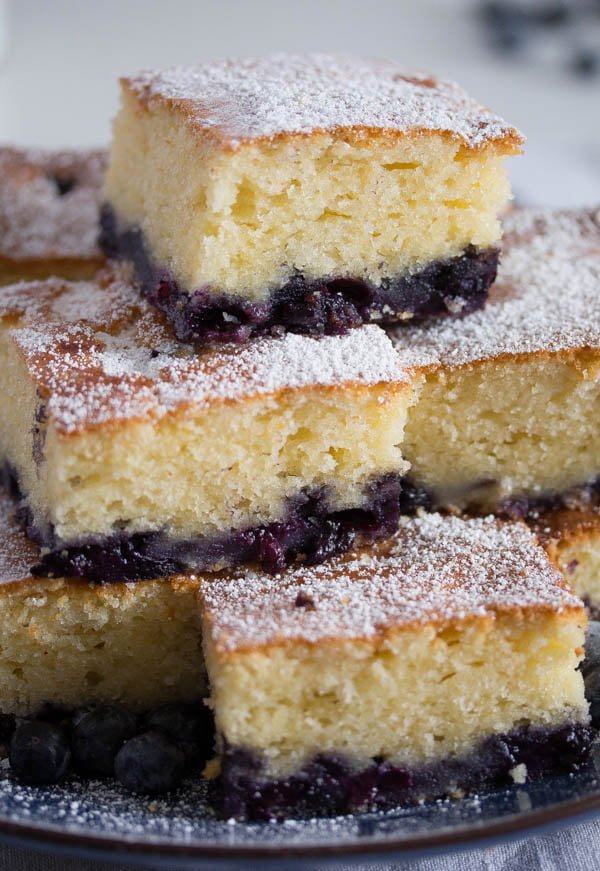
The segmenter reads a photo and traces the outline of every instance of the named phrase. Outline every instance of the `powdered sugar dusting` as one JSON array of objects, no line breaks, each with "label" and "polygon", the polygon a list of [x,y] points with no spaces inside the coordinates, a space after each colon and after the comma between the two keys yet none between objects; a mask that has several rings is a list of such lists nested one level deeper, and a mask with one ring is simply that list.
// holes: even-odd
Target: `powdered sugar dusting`
[{"label": "powdered sugar dusting", "polygon": [[[582,606],[579,600],[567,590],[561,574],[553,568],[541,546],[524,524],[503,524],[493,518],[463,519],[432,514],[416,518],[403,518],[398,533],[391,541],[311,567],[302,567],[277,576],[240,572],[202,586],[201,598],[216,649],[226,652],[291,641],[317,643],[329,638],[371,638],[395,627],[438,621],[455,621],[517,608],[555,610]],[[308,608],[296,605],[299,591],[315,606]]]},{"label": "powdered sugar dusting", "polygon": [[600,346],[600,209],[590,210],[516,210],[505,219],[504,251],[498,277],[485,308],[461,320],[436,321],[416,326],[389,330],[403,366],[458,366],[474,361],[507,354],[522,354]]},{"label": "powdered sugar dusting", "polygon": [[175,341],[170,330],[159,314],[141,299],[138,288],[112,275],[105,283],[56,281],[27,283],[0,289],[0,316],[10,314],[21,321],[10,333],[26,360],[31,375],[45,399],[52,424],[66,434],[87,427],[146,417],[154,418],[190,406],[199,407],[297,388],[407,381],[387,336],[377,326],[366,326],[339,337],[314,338],[292,334],[263,340],[243,347],[232,346],[201,352]]},{"label": "powdered sugar dusting", "polygon": [[228,139],[232,148],[244,140],[272,137],[284,133],[309,133],[315,130],[333,130],[337,128],[362,127],[411,133],[421,131],[443,131],[473,147],[495,140],[511,138],[518,142],[521,136],[504,121],[475,102],[455,83],[407,69],[393,62],[321,54],[299,55],[281,53],[266,58],[238,60],[225,59],[195,66],[175,67],[161,71],[144,71],[127,80],[130,88],[145,102],[168,100],[180,108],[192,124],[203,132]]},{"label": "powdered sugar dusting", "polygon": [[[106,154],[103,150],[81,151],[47,151],[0,148],[0,255],[16,260],[67,258],[100,258],[101,254],[97,246],[99,203],[106,163]],[[56,182],[57,178],[74,185],[62,196]]]}]

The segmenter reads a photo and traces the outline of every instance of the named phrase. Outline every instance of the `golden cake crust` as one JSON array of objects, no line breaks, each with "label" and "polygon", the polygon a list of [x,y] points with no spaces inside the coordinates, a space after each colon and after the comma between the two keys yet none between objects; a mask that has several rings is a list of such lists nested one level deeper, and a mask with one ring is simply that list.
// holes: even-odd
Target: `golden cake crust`
[{"label": "golden cake crust", "polygon": [[6,282],[18,278],[43,278],[50,274],[61,274],[77,277],[90,277],[105,261],[97,245],[99,200],[107,163],[107,152],[102,149],[57,151],[3,147],[0,151],[0,281]]},{"label": "golden cake crust", "polygon": [[223,658],[252,650],[296,644],[327,645],[346,640],[367,640],[377,642],[393,631],[429,625],[460,625],[471,621],[492,619],[501,613],[518,622],[535,613],[555,614],[557,619],[586,619],[581,601],[569,591],[567,582],[550,561],[533,534],[524,523],[503,523],[493,518],[463,519],[432,514],[414,518],[402,518],[399,533],[388,541],[334,559],[321,566],[302,567],[274,577],[248,572],[230,574],[200,588],[199,596],[214,647]]},{"label": "golden cake crust", "polygon": [[29,717],[50,703],[70,709],[113,701],[143,710],[167,703],[198,699],[205,690],[205,671],[201,648],[201,630],[196,598],[199,581],[193,575],[169,577],[131,583],[93,583],[83,578],[31,576],[30,567],[40,555],[13,518],[14,505],[0,488],[0,620],[3,626],[0,665],[0,711]]},{"label": "golden cake crust", "polygon": [[407,374],[401,371],[389,340],[376,325],[350,331],[346,336],[317,339],[291,334],[279,339],[268,339],[244,347],[228,346],[202,353],[175,341],[162,316],[141,298],[139,291],[121,272],[108,269],[94,282],[69,283],[58,279],[0,288],[0,318],[13,331],[11,336],[48,408],[49,420],[61,437],[103,427],[125,426],[134,421],[187,413],[191,409],[222,403],[246,401],[270,394],[282,396],[291,391],[381,390],[381,399],[411,389]]},{"label": "golden cake crust", "polygon": [[546,513],[532,526],[543,544],[551,550],[558,544],[579,542],[586,539],[600,537],[600,507],[591,507],[587,509],[578,509],[567,508]]},{"label": "golden cake crust", "polygon": [[249,144],[302,137],[328,132],[355,144],[376,138],[392,141],[408,136],[443,135],[458,139],[470,150],[491,146],[507,154],[517,152],[523,140],[519,132],[473,100],[455,83],[421,72],[407,69],[392,61],[361,59],[323,54],[301,55],[277,54],[269,57],[240,60],[225,59],[187,67],[175,67],[161,71],[148,70],[121,80],[122,87],[133,94],[142,108],[148,110],[157,104],[177,113],[196,134],[215,142],[223,149],[232,150]]}]

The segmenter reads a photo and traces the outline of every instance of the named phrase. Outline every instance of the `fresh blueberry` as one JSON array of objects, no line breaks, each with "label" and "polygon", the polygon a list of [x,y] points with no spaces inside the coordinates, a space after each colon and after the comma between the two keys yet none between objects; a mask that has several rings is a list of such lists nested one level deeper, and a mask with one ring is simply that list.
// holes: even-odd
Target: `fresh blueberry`
[{"label": "fresh blueberry", "polygon": [[572,16],[573,10],[568,2],[551,2],[544,5],[534,6],[529,10],[529,15],[533,23],[542,27],[549,28],[555,28],[560,27],[566,24]]},{"label": "fresh blueberry", "polygon": [[580,669],[584,677],[592,670],[600,668],[600,621],[590,621],[587,629],[585,643],[585,657],[580,666]]},{"label": "fresh blueberry", "polygon": [[571,67],[574,74],[582,78],[591,78],[600,73],[600,52],[589,50],[581,50],[572,58]]},{"label": "fresh blueberry", "polygon": [[65,728],[68,732],[72,717],[72,712],[65,707],[46,701],[38,711],[35,718],[46,723],[50,723]]},{"label": "fresh blueberry", "polygon": [[113,776],[115,757],[124,742],[135,735],[137,728],[137,716],[130,711],[118,705],[109,705],[79,712],[74,718],[72,728],[72,749],[74,766],[81,773],[99,776]]},{"label": "fresh blueberry", "polygon": [[183,779],[185,770],[185,754],[159,732],[147,732],[127,741],[117,753],[115,761],[115,775],[119,782],[131,792],[149,795],[156,795],[176,789]]},{"label": "fresh blueberry", "polygon": [[201,764],[209,757],[213,748],[214,731],[212,717],[209,710],[203,705],[197,705],[180,703],[166,705],[150,713],[146,719],[146,725],[149,731],[156,731],[165,736],[183,752],[188,764]]},{"label": "fresh blueberry", "polygon": [[600,726],[600,666],[598,666],[588,671],[584,678],[585,688],[585,694],[590,706],[590,715],[592,725],[597,728]]},{"label": "fresh blueberry", "polygon": [[71,755],[65,731],[56,725],[38,721],[19,724],[14,732],[10,743],[9,756],[10,766],[18,778],[25,783],[35,785],[47,785],[57,783],[65,773],[69,765]]},{"label": "fresh blueberry", "polygon": [[505,2],[492,0],[483,4],[481,14],[483,21],[488,30],[490,41],[495,49],[505,52],[514,52],[520,50],[525,44],[530,34],[531,22],[529,15],[520,5],[512,2]]},{"label": "fresh blueberry", "polygon": [[400,499],[400,513],[403,515],[414,515],[420,508],[430,512],[433,508],[433,498],[431,493],[427,490],[414,484],[407,478],[403,478],[401,482]]}]

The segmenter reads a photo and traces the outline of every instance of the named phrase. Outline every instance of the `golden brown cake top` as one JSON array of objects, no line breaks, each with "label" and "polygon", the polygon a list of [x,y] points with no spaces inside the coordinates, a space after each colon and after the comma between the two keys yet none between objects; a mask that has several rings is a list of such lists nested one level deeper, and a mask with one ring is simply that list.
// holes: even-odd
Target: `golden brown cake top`
[{"label": "golden brown cake top", "polygon": [[8,496],[2,487],[0,487],[0,585],[30,579],[30,568],[38,557],[38,550],[28,539],[17,523],[14,515],[15,509],[15,504]]},{"label": "golden brown cake top", "polygon": [[459,366],[480,360],[527,354],[547,354],[583,348],[600,352],[600,208],[558,211],[526,209],[513,211],[504,220],[503,254],[497,280],[483,309],[460,320],[453,319],[390,329],[390,335],[399,353],[401,364],[406,367]]},{"label": "golden brown cake top", "polygon": [[240,571],[201,586],[201,602],[217,650],[224,653],[297,642],[315,644],[329,640],[376,638],[391,630],[420,625],[458,622],[504,612],[557,612],[583,608],[579,600],[568,591],[563,577],[552,565],[537,540],[524,524],[503,524],[493,518],[464,519],[431,514],[416,518],[403,518],[397,535],[385,543],[331,560],[319,566],[301,567],[276,576]]},{"label": "golden brown cake top", "polygon": [[361,388],[385,382],[393,389],[409,389],[407,375],[401,370],[389,339],[376,325],[351,330],[347,335],[318,338],[289,334],[281,338],[268,338],[243,346],[233,345],[202,351],[176,341],[162,316],[141,298],[139,290],[119,273],[108,269],[94,282],[71,282],[55,279],[0,287],[0,321],[4,320],[46,405],[50,423],[63,434],[140,419],[156,419],[168,414],[230,401],[235,402],[266,394],[279,394],[288,390],[336,387]]},{"label": "golden brown cake top", "polygon": [[267,57],[243,59],[223,59],[196,65],[144,71],[122,81],[145,105],[162,104],[177,110],[195,130],[232,148],[249,141],[268,140],[283,136],[341,130],[384,131],[398,135],[417,135],[421,133],[445,133],[459,140],[467,147],[476,148],[491,142],[503,143],[507,150],[515,150],[522,140],[518,131],[474,101],[455,83],[420,72],[409,70],[394,62],[325,54],[280,54]]},{"label": "golden brown cake top", "polygon": [[554,510],[543,515],[532,525],[541,541],[545,543],[552,541],[568,543],[583,539],[593,538],[600,540],[600,507],[591,506],[587,508],[569,508]]},{"label": "golden brown cake top", "polygon": [[34,259],[73,258],[99,258],[101,254],[97,246],[99,201],[107,160],[106,152],[102,150],[49,151],[6,148],[0,148],[0,255],[18,261]]}]

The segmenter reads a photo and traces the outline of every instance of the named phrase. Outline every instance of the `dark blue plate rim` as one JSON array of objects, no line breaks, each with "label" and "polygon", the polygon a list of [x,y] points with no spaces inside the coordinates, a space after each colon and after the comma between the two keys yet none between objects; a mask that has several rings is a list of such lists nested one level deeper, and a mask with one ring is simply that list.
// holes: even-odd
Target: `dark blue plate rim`
[{"label": "dark blue plate rim", "polygon": [[372,860],[391,859],[407,860],[445,852],[457,852],[514,839],[575,824],[600,815],[600,790],[593,793],[547,807],[511,815],[497,820],[452,827],[423,835],[411,835],[395,838],[364,840],[355,843],[257,846],[248,845],[170,844],[123,837],[101,836],[63,830],[59,828],[0,819],[0,840],[16,846],[42,851],[113,860],[117,858],[130,863],[155,863],[196,864],[207,862],[285,862],[294,865],[311,859],[326,863],[343,861],[353,863]]}]

